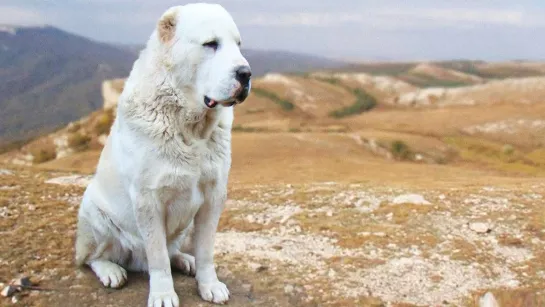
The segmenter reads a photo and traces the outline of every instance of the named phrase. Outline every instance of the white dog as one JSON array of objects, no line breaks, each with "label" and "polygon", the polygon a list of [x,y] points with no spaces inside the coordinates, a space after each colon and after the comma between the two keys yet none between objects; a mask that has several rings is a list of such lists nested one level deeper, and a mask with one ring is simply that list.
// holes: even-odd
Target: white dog
[{"label": "white dog", "polygon": [[231,130],[233,118],[232,106],[245,100],[250,90],[250,66],[240,51],[240,34],[230,14],[221,5],[199,3],[172,7],[162,15],[146,46],[134,64],[118,103],[117,115],[99,161],[96,174],[85,191],[79,212],[76,245],[76,264],[88,264],[103,284],[113,288],[121,287],[127,280],[126,270],[137,271],[149,271],[150,292],[147,306],[179,306],[179,300],[174,288],[170,265],[195,276],[202,299],[216,303],[228,302],[229,292],[225,284],[218,280],[213,260],[215,233],[226,198],[228,177],[231,163]]}]

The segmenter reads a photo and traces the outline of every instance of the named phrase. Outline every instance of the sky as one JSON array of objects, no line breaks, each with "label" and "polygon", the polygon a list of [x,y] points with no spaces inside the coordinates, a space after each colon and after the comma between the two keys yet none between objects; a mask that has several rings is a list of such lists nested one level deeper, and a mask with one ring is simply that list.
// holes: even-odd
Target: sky
[{"label": "sky", "polygon": [[[469,59],[494,61],[523,59],[532,60],[545,60],[545,0],[336,0],[215,0],[230,12],[238,26],[246,48],[272,50],[285,50],[323,56],[331,58],[361,61],[392,60],[424,60]],[[155,0],[0,0],[0,24],[30,25],[47,24],[100,41],[127,44],[144,44],[160,16],[169,6],[185,4],[189,1]]]}]

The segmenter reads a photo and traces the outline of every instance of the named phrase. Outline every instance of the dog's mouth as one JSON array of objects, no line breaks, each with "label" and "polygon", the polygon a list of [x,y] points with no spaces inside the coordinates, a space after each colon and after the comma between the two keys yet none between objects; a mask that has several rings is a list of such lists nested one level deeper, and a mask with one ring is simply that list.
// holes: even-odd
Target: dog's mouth
[{"label": "dog's mouth", "polygon": [[215,108],[218,104],[223,106],[226,107],[230,107],[241,103],[248,97],[250,90],[251,85],[249,84],[242,87],[236,92],[234,97],[230,99],[221,101],[215,100],[205,95],[203,101],[204,99],[204,104],[209,108]]},{"label": "dog's mouth", "polygon": [[232,99],[224,101],[219,101],[212,99],[207,96],[204,96],[204,104],[209,108],[214,108],[219,104],[225,107],[230,107],[236,104],[237,102],[237,100],[236,99]]}]

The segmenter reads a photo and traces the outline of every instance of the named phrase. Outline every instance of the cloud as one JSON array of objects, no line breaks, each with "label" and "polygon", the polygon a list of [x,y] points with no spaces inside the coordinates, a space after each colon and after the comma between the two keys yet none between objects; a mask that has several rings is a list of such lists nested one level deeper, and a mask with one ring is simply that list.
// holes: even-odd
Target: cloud
[{"label": "cloud", "polygon": [[485,9],[481,8],[477,9],[465,8],[444,8],[440,9],[434,8],[422,8],[420,9],[389,9],[377,10],[376,15],[388,18],[394,18],[391,22],[408,21],[413,21],[427,22],[431,25],[455,25],[459,23],[487,24],[506,25],[520,25],[524,23],[525,14],[521,10],[503,9]]},{"label": "cloud", "polygon": [[[543,58],[545,47],[542,43],[545,33],[545,0],[481,0],[477,1],[399,0],[319,0],[216,0],[232,14],[244,38],[246,48],[283,49],[336,57],[367,58],[446,58],[459,57],[491,59],[510,58]],[[146,41],[160,15],[170,6],[193,2],[181,0],[0,0],[0,23],[21,24],[41,24],[48,23],[66,30],[101,41],[120,43],[142,43]]]},{"label": "cloud", "polygon": [[27,25],[42,25],[46,23],[46,18],[40,13],[36,11],[19,7],[9,6],[0,6],[0,24],[4,24]]},{"label": "cloud", "polygon": [[409,27],[418,28],[443,27],[463,27],[479,25],[518,26],[535,26],[540,19],[521,10],[511,9],[465,8],[375,8],[366,10],[347,12],[315,12],[301,13],[267,14],[259,13],[250,18],[245,20],[241,18],[241,24],[246,25],[281,27],[303,26],[318,27],[343,26],[348,25],[376,27],[384,29],[397,29]]},{"label": "cloud", "polygon": [[240,18],[239,24],[244,25],[275,26],[281,26],[285,27],[296,26],[309,26],[322,27],[329,26],[333,24],[338,24],[354,22],[363,22],[363,15],[359,14],[341,13],[295,13],[293,14],[273,15],[261,14],[257,14],[253,17],[247,20]]}]

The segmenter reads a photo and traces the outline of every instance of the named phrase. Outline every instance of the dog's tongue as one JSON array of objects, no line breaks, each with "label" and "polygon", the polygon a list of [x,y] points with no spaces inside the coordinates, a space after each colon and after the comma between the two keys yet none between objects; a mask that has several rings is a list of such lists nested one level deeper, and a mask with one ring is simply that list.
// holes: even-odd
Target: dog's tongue
[{"label": "dog's tongue", "polygon": [[205,101],[204,101],[206,105],[210,108],[214,108],[217,104],[217,102],[216,101],[211,99],[207,97],[205,97]]}]

